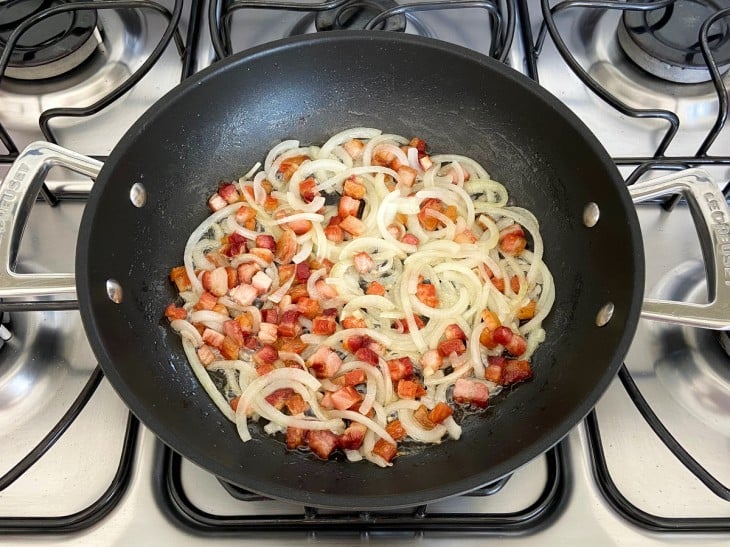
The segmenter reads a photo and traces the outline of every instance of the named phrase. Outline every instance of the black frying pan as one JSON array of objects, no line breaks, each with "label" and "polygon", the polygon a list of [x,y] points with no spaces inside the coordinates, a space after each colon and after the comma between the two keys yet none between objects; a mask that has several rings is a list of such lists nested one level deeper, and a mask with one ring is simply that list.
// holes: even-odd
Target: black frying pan
[{"label": "black frying pan", "polygon": [[[616,372],[628,348],[639,317],[644,281],[643,252],[635,210],[616,167],[587,128],[560,102],[514,70],[474,52],[436,41],[391,33],[369,32],[333,32],[284,40],[234,56],[194,76],[160,100],[130,129],[104,165],[87,204],[78,240],[76,270],[80,309],[89,340],[109,381],[141,421],[176,451],[226,480],[267,496],[323,507],[373,509],[416,505],[475,489],[516,469],[558,442],[592,408]],[[167,277],[170,267],[180,264],[187,235],[207,216],[206,199],[220,180],[239,176],[282,139],[296,138],[305,143],[321,143],[334,133],[351,126],[369,126],[426,140],[433,151],[462,153],[480,161],[494,178],[507,186],[513,202],[533,211],[540,222],[546,248],[545,259],[556,280],[556,303],[544,325],[548,338],[534,356],[534,379],[497,397],[488,411],[465,420],[463,438],[399,457],[392,468],[319,460],[314,456],[286,451],[285,444],[262,433],[245,444],[199,386],[186,361],[178,336],[170,330],[162,314],[175,295]],[[600,203],[601,221],[588,229],[581,218],[588,202]],[[130,186],[140,181],[148,191],[146,206],[137,209],[130,201]],[[612,320],[604,328],[596,325],[596,313],[609,301],[616,305]],[[118,305],[109,299],[106,283],[111,278],[120,281],[124,297]]]}]

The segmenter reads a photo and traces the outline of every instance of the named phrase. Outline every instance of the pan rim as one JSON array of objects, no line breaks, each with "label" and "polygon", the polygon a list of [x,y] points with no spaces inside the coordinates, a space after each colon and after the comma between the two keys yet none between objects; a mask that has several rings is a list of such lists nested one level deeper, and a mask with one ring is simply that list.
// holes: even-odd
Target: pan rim
[{"label": "pan rim", "polygon": [[[615,376],[629,348],[637,327],[644,290],[644,251],[637,214],[619,171],[595,136],[571,110],[547,91],[525,76],[501,63],[474,51],[435,39],[382,31],[331,31],[331,32],[285,38],[243,51],[214,64],[192,76],[170,91],[150,108],[132,125],[112,151],[93,188],[82,217],[76,249],[76,280],[80,311],[87,338],[107,378],[128,407],[155,436],[188,459],[219,477],[265,496],[290,502],[331,509],[371,510],[394,509],[429,503],[476,489],[518,469],[562,440],[592,409]],[[438,50],[484,66],[536,96],[563,118],[578,132],[618,191],[627,219],[632,246],[636,257],[636,267],[633,273],[633,295],[627,311],[623,333],[600,379],[563,420],[533,442],[500,463],[471,476],[437,487],[398,493],[392,501],[385,497],[301,491],[295,487],[278,484],[248,474],[245,485],[232,476],[230,469],[198,451],[182,438],[169,431],[150,409],[135,394],[117,371],[100,335],[91,296],[88,263],[90,241],[96,210],[111,172],[124,156],[127,148],[155,117],[191,89],[203,84],[218,73],[241,63],[298,46],[325,43],[344,43],[348,41],[412,45]]]}]

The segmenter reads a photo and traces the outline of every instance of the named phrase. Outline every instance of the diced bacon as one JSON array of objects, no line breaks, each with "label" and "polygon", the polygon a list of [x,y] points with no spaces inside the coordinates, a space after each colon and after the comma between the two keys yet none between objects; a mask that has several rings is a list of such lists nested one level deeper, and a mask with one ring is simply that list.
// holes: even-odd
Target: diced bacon
[{"label": "diced bacon", "polygon": [[324,230],[325,235],[328,240],[336,243],[340,243],[344,241],[344,232],[342,228],[338,225],[332,226],[327,226]]},{"label": "diced bacon", "polygon": [[501,326],[494,330],[493,335],[493,339],[497,344],[506,345],[510,343],[514,335],[513,331],[509,327]]},{"label": "diced bacon", "polygon": [[298,321],[299,321],[300,312],[296,310],[288,310],[283,313],[278,328],[278,335],[284,337],[291,338],[299,336],[302,332],[302,328]]},{"label": "diced bacon", "polygon": [[371,349],[367,347],[362,347],[355,352],[355,356],[358,360],[366,362],[372,365],[377,366],[379,361],[379,357],[377,353]]},{"label": "diced bacon", "polygon": [[536,301],[530,301],[527,305],[519,309],[518,310],[516,315],[517,319],[522,320],[527,320],[531,319],[535,316],[536,312]]},{"label": "diced bacon", "polygon": [[258,376],[263,376],[275,370],[275,368],[273,364],[263,364],[256,367],[256,371]]},{"label": "diced bacon", "polygon": [[520,289],[520,285],[519,278],[516,276],[512,276],[510,279],[510,286],[512,290],[512,292],[517,293],[518,293]]},{"label": "diced bacon", "polygon": [[244,335],[244,341],[245,339],[245,335],[251,333],[253,322],[250,314],[246,312],[239,314],[234,320],[238,323]]},{"label": "diced bacon", "polygon": [[433,429],[436,424],[430,419],[429,410],[425,405],[421,404],[414,412],[413,416],[416,421],[424,428],[428,430]]},{"label": "diced bacon", "polygon": [[187,311],[183,308],[177,307],[173,304],[169,304],[165,310],[165,316],[169,318],[170,320],[183,319],[183,320],[187,318]]},{"label": "diced bacon", "polygon": [[277,325],[265,322],[261,322],[259,329],[258,337],[262,344],[272,344],[276,341],[278,334],[278,330]]},{"label": "diced bacon", "polygon": [[254,362],[258,365],[269,364],[273,364],[278,358],[278,351],[271,345],[265,344],[253,354],[253,358]]},{"label": "diced bacon", "polygon": [[250,249],[249,253],[254,255],[260,258],[264,261],[268,263],[272,263],[274,259],[274,253],[269,249],[257,247],[253,247],[255,248]]},{"label": "diced bacon", "polygon": [[366,382],[367,378],[365,373],[362,369],[356,369],[348,372],[334,379],[333,381],[336,385],[347,386],[355,386]]},{"label": "diced bacon", "polygon": [[351,386],[346,386],[332,393],[332,399],[334,407],[339,410],[345,410],[349,409],[360,402],[363,399],[361,394]]},{"label": "diced bacon", "polygon": [[267,212],[271,212],[276,210],[278,206],[279,203],[277,198],[273,197],[274,196],[267,195],[264,202],[264,208]]},{"label": "diced bacon", "polygon": [[397,455],[397,446],[394,444],[388,442],[383,439],[379,439],[375,444],[372,451],[373,454],[381,457],[387,462],[391,462]]},{"label": "diced bacon", "polygon": [[395,157],[394,153],[390,151],[381,149],[381,148],[377,146],[372,157],[371,162],[374,165],[389,166],[392,161]]},{"label": "diced bacon", "polygon": [[357,160],[362,157],[365,146],[363,142],[357,139],[353,139],[343,144],[343,148],[347,153],[353,160]]},{"label": "diced bacon", "polygon": [[499,356],[489,356],[487,366],[485,369],[485,379],[499,384],[502,380],[503,371],[506,364],[506,358]]},{"label": "diced bacon", "polygon": [[474,233],[470,229],[466,229],[461,232],[457,233],[454,238],[454,242],[461,244],[471,244],[475,243],[479,240]]},{"label": "diced bacon", "polygon": [[516,225],[513,225],[500,232],[499,249],[505,254],[513,256],[519,256],[524,251],[527,242],[523,230],[518,225],[518,229],[512,227]]},{"label": "diced bacon", "polygon": [[354,316],[350,316],[342,319],[341,324],[344,329],[367,328],[367,324],[365,320],[360,318],[352,317]]},{"label": "diced bacon", "polygon": [[405,233],[407,234],[404,234],[400,241],[405,244],[412,245],[416,245],[416,246],[420,244],[420,240],[415,235],[410,233]]},{"label": "diced bacon", "polygon": [[280,164],[278,171],[281,174],[284,181],[288,182],[292,176],[303,162],[310,159],[307,155],[298,155],[288,158],[284,159]]},{"label": "diced bacon", "polygon": [[316,181],[313,177],[309,177],[301,182],[299,188],[300,194],[302,198],[306,203],[310,203],[319,195],[319,191],[316,190]]},{"label": "diced bacon", "polygon": [[274,391],[265,397],[266,401],[273,406],[278,410],[282,410],[288,398],[292,396],[295,392],[290,388],[283,388]]},{"label": "diced bacon", "polygon": [[459,378],[455,383],[452,396],[454,401],[461,404],[471,404],[484,409],[488,405],[489,397],[489,392],[487,386],[480,382]]},{"label": "diced bacon", "polygon": [[297,301],[296,306],[297,309],[301,314],[310,319],[314,319],[319,314],[321,309],[318,301],[308,297],[302,297]]},{"label": "diced bacon", "polygon": [[289,264],[298,251],[298,244],[295,232],[289,228],[285,228],[282,234],[276,244],[276,259],[281,264]]},{"label": "diced bacon", "polygon": [[235,219],[237,223],[241,225],[245,225],[249,220],[255,220],[256,216],[256,211],[252,208],[246,205],[243,205],[237,210]]},{"label": "diced bacon", "polygon": [[279,312],[277,308],[265,308],[260,310],[261,314],[261,321],[268,323],[275,324],[279,324]]},{"label": "diced bacon", "polygon": [[424,156],[419,158],[419,162],[423,170],[426,171],[431,167],[432,167],[433,163],[429,156],[425,155]]},{"label": "diced bacon", "polygon": [[219,350],[222,356],[226,359],[231,360],[235,360],[239,358],[239,354],[241,345],[231,338],[227,336],[225,336]]},{"label": "diced bacon", "polygon": [[240,195],[236,189],[235,185],[231,183],[227,183],[220,186],[218,190],[218,194],[229,204],[235,203],[239,201]]},{"label": "diced bacon", "polygon": [[422,367],[424,375],[430,375],[441,368],[443,365],[443,358],[441,352],[435,349],[430,349],[422,355],[419,361]]},{"label": "diced bacon", "polygon": [[226,315],[227,316],[229,315],[228,308],[224,305],[220,303],[218,303],[213,307],[212,311],[213,311],[222,315]]},{"label": "diced bacon", "polygon": [[356,450],[360,448],[363,442],[365,434],[367,433],[367,428],[365,425],[358,422],[352,422],[345,430],[339,439],[339,447],[343,449],[352,450]]},{"label": "diced bacon", "polygon": [[340,225],[341,228],[348,233],[356,237],[362,235],[366,230],[365,224],[358,218],[353,216],[349,216],[344,219]]},{"label": "diced bacon", "polygon": [[413,137],[409,142],[409,146],[416,148],[420,156],[426,153],[427,146],[426,142],[422,139],[418,137]]},{"label": "diced bacon", "polygon": [[245,263],[238,266],[237,270],[237,274],[239,282],[240,283],[250,284],[253,277],[256,273],[260,271],[260,267],[255,263]]},{"label": "diced bacon", "polygon": [[225,336],[222,334],[207,327],[202,334],[202,338],[205,343],[211,346],[218,348],[222,345]]},{"label": "diced bacon", "polygon": [[505,289],[505,282],[504,278],[500,278],[494,277],[489,279],[491,280],[490,281],[499,292],[504,293]]},{"label": "diced bacon", "polygon": [[391,223],[391,224],[387,226],[387,230],[390,235],[394,238],[398,239],[403,231],[403,229],[402,225],[394,223]]},{"label": "diced bacon", "polygon": [[409,357],[403,357],[395,359],[391,359],[387,361],[389,371],[391,380],[395,382],[412,376],[414,368],[413,363]]},{"label": "diced bacon", "polygon": [[335,318],[330,316],[318,316],[313,319],[312,328],[312,333],[318,335],[330,335],[335,333],[337,324]]},{"label": "diced bacon", "polygon": [[250,334],[246,333],[244,336],[244,343],[243,347],[253,350],[259,346],[259,342],[257,336]]},{"label": "diced bacon", "polygon": [[256,237],[255,242],[256,247],[268,249],[272,251],[276,251],[276,242],[273,236],[266,234],[261,234]]},{"label": "diced bacon", "polygon": [[295,393],[286,400],[285,405],[290,415],[295,416],[301,414],[305,412],[309,409],[309,405],[299,393]]},{"label": "diced bacon", "polygon": [[[343,220],[349,216],[357,217],[360,208],[361,202],[360,200],[352,198],[344,194],[339,200],[338,211],[339,215]],[[340,221],[340,226],[342,223]]]},{"label": "diced bacon", "polygon": [[362,347],[366,347],[367,343],[369,339],[367,336],[359,335],[353,335],[348,337],[343,340],[343,348],[352,353],[354,353]]},{"label": "diced bacon", "polygon": [[170,278],[172,282],[176,285],[178,291],[181,292],[190,290],[192,287],[190,280],[187,275],[186,268],[182,266],[171,268],[170,274]]},{"label": "diced bacon", "polygon": [[457,338],[463,340],[467,339],[466,335],[458,324],[452,324],[447,326],[444,332],[445,339],[452,339]]},{"label": "diced bacon", "polygon": [[208,201],[208,205],[212,212],[215,212],[220,210],[227,206],[228,204],[225,199],[217,193],[211,196]]},{"label": "diced bacon", "polygon": [[438,297],[436,293],[436,289],[435,285],[423,283],[417,285],[416,292],[416,297],[427,306],[434,308],[438,307],[439,301]]},{"label": "diced bacon", "polygon": [[272,285],[272,279],[266,274],[261,270],[254,275],[252,279],[251,284],[258,292],[260,294],[266,293]]},{"label": "diced bacon", "polygon": [[230,338],[237,344],[242,347],[244,343],[244,335],[241,327],[239,323],[235,320],[228,320],[223,323],[223,331],[224,335]]},{"label": "diced bacon", "polygon": [[226,266],[225,268],[227,276],[227,284],[228,290],[238,285],[238,281],[237,270],[230,266]]},{"label": "diced bacon", "polygon": [[333,286],[328,284],[322,279],[319,279],[315,284],[316,289],[323,298],[328,299],[334,298],[338,295],[337,291]]},{"label": "diced bacon", "polygon": [[388,423],[385,429],[391,436],[394,440],[399,441],[405,438],[407,433],[405,429],[399,419],[395,419]]},{"label": "diced bacon", "polygon": [[487,309],[483,310],[481,315],[483,320],[485,324],[486,329],[493,331],[502,325],[497,315],[490,310]]},{"label": "diced bacon", "polygon": [[422,385],[417,381],[404,379],[397,382],[396,391],[399,397],[409,399],[415,399],[424,395],[426,392]]},{"label": "diced bacon", "polygon": [[287,448],[291,449],[295,449],[305,444],[306,442],[306,436],[307,430],[298,428],[291,427],[287,427],[286,434],[286,440]]},{"label": "diced bacon", "polygon": [[326,410],[330,410],[334,409],[334,407],[332,399],[332,393],[330,392],[326,392],[320,401],[319,400],[320,407]]},{"label": "diced bacon", "polygon": [[307,362],[308,366],[315,371],[315,375],[319,378],[331,378],[336,374],[342,364],[342,361],[338,355],[330,348],[326,346],[320,346],[316,352],[311,356]]},{"label": "diced bacon", "polygon": [[417,171],[411,167],[403,165],[397,169],[397,173],[402,184],[407,187],[412,187],[415,181],[417,175]]},{"label": "diced bacon", "polygon": [[288,294],[291,299],[292,303],[298,304],[299,301],[303,298],[309,298],[309,293],[306,284],[299,284],[294,286],[289,290]]},{"label": "diced bacon", "polygon": [[366,252],[360,252],[353,255],[353,260],[355,268],[360,274],[364,274],[370,272],[374,268],[375,264],[373,258]]},{"label": "diced bacon", "polygon": [[215,356],[211,348],[206,345],[204,345],[197,349],[197,355],[202,365],[206,367],[211,364],[215,360]]},{"label": "diced bacon", "polygon": [[223,254],[217,251],[211,251],[205,255],[206,259],[212,263],[217,267],[225,266],[229,263],[227,257]]},{"label": "diced bacon", "polygon": [[451,338],[443,341],[439,343],[438,348],[439,353],[444,357],[447,357],[453,353],[460,355],[466,351],[466,347],[463,340],[459,338]]},{"label": "diced bacon", "polygon": [[528,380],[532,377],[532,369],[530,363],[525,360],[507,360],[503,371],[501,381],[500,383],[504,385],[509,385]]},{"label": "diced bacon", "polygon": [[237,410],[238,404],[240,400],[240,396],[238,396],[231,399],[230,404],[229,402],[231,408],[234,412]]},{"label": "diced bacon", "polygon": [[312,224],[309,220],[303,219],[299,219],[285,223],[296,235],[302,235],[308,232],[312,228]]},{"label": "diced bacon", "polygon": [[242,284],[230,290],[229,294],[232,299],[242,306],[248,306],[252,304],[259,294],[257,289],[254,286],[246,284]]},{"label": "diced bacon", "polygon": [[275,345],[279,351],[284,352],[288,352],[301,354],[309,345],[302,341],[300,337],[294,337],[292,338],[278,338]]},{"label": "diced bacon", "polygon": [[[394,328],[401,329],[403,333],[407,334],[410,332],[410,328],[406,319],[396,319],[394,322]],[[422,318],[418,315],[414,315],[414,321],[419,331],[424,328],[425,324]]]},{"label": "diced bacon", "polygon": [[343,193],[347,196],[357,200],[363,199],[366,194],[366,189],[365,185],[357,181],[355,177],[350,177],[344,181],[343,186]]},{"label": "diced bacon", "polygon": [[429,413],[429,417],[432,422],[436,424],[440,424],[441,423],[453,414],[453,409],[447,404],[439,401]]},{"label": "diced bacon", "polygon": [[228,276],[225,267],[219,267],[211,271],[207,271],[203,272],[201,281],[204,288],[215,296],[224,296],[228,291]]},{"label": "diced bacon", "polygon": [[514,357],[518,357],[522,355],[526,352],[527,348],[527,343],[525,338],[518,334],[514,334],[509,342],[505,345],[505,349]]},{"label": "diced bacon", "polygon": [[311,271],[309,264],[306,262],[301,262],[295,266],[295,270],[296,280],[301,283],[305,283],[308,279],[310,277]]},{"label": "diced bacon", "polygon": [[372,281],[368,286],[366,293],[368,295],[374,295],[385,296],[386,292],[385,287],[381,284],[376,281]]},{"label": "diced bacon", "polygon": [[210,293],[206,291],[201,294],[198,301],[195,306],[195,309],[202,310],[212,310],[217,303],[217,298]]},{"label": "diced bacon", "polygon": [[323,430],[311,430],[307,436],[307,443],[312,452],[323,459],[328,459],[331,453],[336,447],[338,443],[338,436],[329,431]]}]

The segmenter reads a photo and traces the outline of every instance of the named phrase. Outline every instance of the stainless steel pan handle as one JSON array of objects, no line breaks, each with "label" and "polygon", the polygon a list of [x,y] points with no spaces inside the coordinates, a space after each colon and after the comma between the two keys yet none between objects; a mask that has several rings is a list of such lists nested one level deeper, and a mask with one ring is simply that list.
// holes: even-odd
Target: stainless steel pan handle
[{"label": "stainless steel pan handle", "polygon": [[44,297],[71,294],[75,293],[75,276],[69,273],[45,273],[19,274],[14,271],[14,265],[20,242],[29,214],[49,170],[54,166],[61,166],[95,179],[103,164],[98,161],[47,142],[36,142],[29,145],[17,158],[0,186],[0,267],[0,298],[27,297]]},{"label": "stainless steel pan handle", "polygon": [[644,318],[688,325],[696,327],[723,330],[730,330],[730,209],[722,193],[706,172],[700,169],[691,169],[634,184],[629,189],[633,201],[637,203],[665,195],[681,193],[685,196],[697,229],[707,272],[708,294],[709,304],[704,304],[648,299],[644,301],[642,312]]}]

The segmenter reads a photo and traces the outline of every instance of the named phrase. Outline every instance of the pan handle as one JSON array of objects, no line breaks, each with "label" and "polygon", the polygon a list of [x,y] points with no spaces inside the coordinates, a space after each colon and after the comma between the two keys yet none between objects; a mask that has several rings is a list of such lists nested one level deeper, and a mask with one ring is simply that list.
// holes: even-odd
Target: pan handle
[{"label": "pan handle", "polygon": [[704,259],[707,275],[709,303],[704,304],[648,299],[643,302],[642,317],[649,319],[719,330],[730,330],[730,209],[723,194],[705,171],[701,169],[690,169],[676,173],[634,184],[628,188],[632,198],[635,203],[670,194],[682,193],[685,197],[696,225]]},{"label": "pan handle", "polygon": [[95,179],[103,164],[98,161],[47,142],[34,142],[23,150],[13,164],[0,186],[0,298],[29,297],[44,297],[71,294],[75,293],[75,275],[70,273],[46,273],[20,274],[13,271],[21,237],[31,209],[50,169],[55,166],[61,166]]}]

